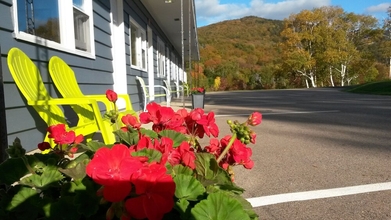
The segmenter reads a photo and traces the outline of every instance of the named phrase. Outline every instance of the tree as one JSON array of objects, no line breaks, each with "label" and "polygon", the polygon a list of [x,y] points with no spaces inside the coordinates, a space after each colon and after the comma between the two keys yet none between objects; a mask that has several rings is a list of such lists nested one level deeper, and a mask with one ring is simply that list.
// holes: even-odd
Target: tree
[{"label": "tree", "polygon": [[283,55],[283,59],[286,67],[290,68],[292,72],[297,73],[304,78],[307,87],[309,87],[308,79],[310,80],[312,87],[317,87],[317,70],[316,66],[317,64],[316,55],[319,44],[315,43],[319,39],[318,26],[322,19],[322,15],[316,10],[311,11],[307,10],[304,10],[298,14],[291,15],[289,18],[284,20],[284,30],[280,33],[285,40],[282,44],[284,50]]},{"label": "tree", "polygon": [[[358,77],[357,72],[347,70],[351,67],[351,63],[357,60],[365,59],[365,55],[362,51],[375,42],[381,32],[377,25],[377,20],[371,16],[359,15],[344,12],[342,8],[338,7],[320,7],[311,11],[305,10],[295,15],[291,15],[288,19],[284,20],[284,29],[281,34],[284,39],[282,46],[284,50],[283,55],[284,66],[286,70],[297,74],[291,74],[291,76],[298,74],[305,79],[306,86],[309,87],[308,79],[313,87],[317,87],[319,81],[323,86],[329,77],[329,84],[334,87],[336,79],[343,87],[347,81],[349,83],[354,79]],[[335,79],[334,72],[339,73]],[[372,60],[371,66],[376,61]],[[296,80],[295,76],[292,80]]]},{"label": "tree", "polygon": [[384,37],[384,41],[382,42],[382,46],[385,57],[386,55],[389,59],[389,79],[391,79],[391,6],[389,6],[387,10],[387,18],[383,20]]}]

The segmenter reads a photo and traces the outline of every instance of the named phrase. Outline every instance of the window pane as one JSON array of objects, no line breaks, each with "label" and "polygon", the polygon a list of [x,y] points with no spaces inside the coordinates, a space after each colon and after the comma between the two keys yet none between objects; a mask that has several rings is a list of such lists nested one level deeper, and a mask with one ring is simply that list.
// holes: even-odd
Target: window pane
[{"label": "window pane", "polygon": [[147,56],[146,51],[146,36],[145,32],[141,32],[141,47],[142,45],[141,51],[142,67],[142,69],[146,69],[146,54]]},{"label": "window pane", "polygon": [[85,10],[84,5],[85,1],[83,0],[73,0],[73,5],[79,8],[80,9]]},{"label": "window pane", "polygon": [[27,33],[60,43],[59,17],[58,8],[58,1],[56,0],[46,1],[48,0],[17,0],[18,25],[19,31]]},{"label": "window pane", "polygon": [[131,43],[131,64],[133,65],[137,65],[137,57],[136,59],[137,53],[136,48],[137,48],[136,44],[137,40],[137,27],[132,24],[131,25],[130,36],[131,40],[130,45]]},{"label": "window pane", "polygon": [[75,45],[76,49],[84,50],[85,51],[89,51],[89,24],[89,18],[87,15],[80,11],[76,8],[73,9],[74,23],[74,29]]}]

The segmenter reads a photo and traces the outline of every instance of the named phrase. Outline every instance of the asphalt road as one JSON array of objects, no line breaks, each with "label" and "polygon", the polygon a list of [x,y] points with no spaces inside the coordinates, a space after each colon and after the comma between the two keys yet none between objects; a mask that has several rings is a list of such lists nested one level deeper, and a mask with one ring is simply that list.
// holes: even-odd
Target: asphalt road
[{"label": "asphalt road", "polygon": [[[352,195],[332,196],[330,189],[380,183],[391,184],[391,96],[362,95],[347,93],[335,88],[321,88],[315,89],[280,90],[225,92],[206,93],[205,111],[214,111],[221,130],[220,137],[229,133],[228,127],[225,122],[229,119],[245,120],[252,111],[260,111],[263,115],[263,120],[261,125],[253,129],[257,134],[257,143],[252,146],[255,165],[252,170],[247,170],[242,167],[236,167],[236,183],[246,189],[245,198],[256,198],[260,196],[259,200],[267,200],[265,196],[273,196],[281,194],[287,200],[275,204],[263,205],[254,208],[259,215],[261,219],[391,219],[391,190],[383,190],[375,188],[372,192],[350,193]],[[330,198],[309,199],[302,201],[290,201],[292,195],[286,193],[305,192],[314,190],[326,190],[323,194]],[[336,191],[344,193],[348,192],[348,188],[343,188]]]}]

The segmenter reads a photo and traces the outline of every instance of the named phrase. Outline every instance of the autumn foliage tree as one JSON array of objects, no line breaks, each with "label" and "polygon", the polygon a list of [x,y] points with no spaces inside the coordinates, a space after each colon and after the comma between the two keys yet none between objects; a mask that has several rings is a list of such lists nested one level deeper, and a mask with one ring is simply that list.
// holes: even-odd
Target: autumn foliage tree
[{"label": "autumn foliage tree", "polygon": [[[371,16],[345,12],[341,7],[329,6],[306,10],[293,14],[282,21],[259,18],[252,16],[218,23],[203,27],[198,29],[202,71],[205,78],[206,88],[221,90],[256,89],[311,87],[334,86],[341,86],[385,79],[391,76],[391,47],[391,6],[388,11],[388,16],[381,25],[377,19]],[[221,80],[219,88],[214,87],[214,81],[219,76]]]},{"label": "autumn foliage tree", "polygon": [[[378,26],[376,18],[371,16],[359,15],[352,13],[346,13],[341,7],[322,7],[311,10],[305,10],[297,14],[293,14],[289,18],[284,20],[284,29],[281,34],[285,41],[280,45],[283,49],[283,58],[285,70],[301,77],[308,87],[310,81],[312,87],[317,87],[319,83],[324,86],[335,86],[337,84],[343,86],[350,83],[357,78],[368,79],[374,78],[373,76],[377,71],[373,69],[369,71],[358,69],[354,65],[358,62],[367,64],[364,68],[370,68],[377,62],[368,55],[372,52],[368,50],[368,45],[376,44],[380,35],[382,35],[382,29]],[[368,74],[373,75],[370,77],[360,77],[360,74]]]}]

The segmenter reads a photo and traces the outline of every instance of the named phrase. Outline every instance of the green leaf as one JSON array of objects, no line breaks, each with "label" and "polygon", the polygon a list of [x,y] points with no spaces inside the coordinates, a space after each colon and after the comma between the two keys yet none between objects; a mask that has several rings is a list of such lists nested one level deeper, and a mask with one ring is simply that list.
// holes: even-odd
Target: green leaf
[{"label": "green leaf", "polygon": [[81,216],[79,212],[75,211],[77,207],[74,203],[74,197],[72,196],[62,196],[58,201],[51,203],[50,207],[46,209],[49,210],[46,214],[47,214],[46,219],[55,220],[61,220],[76,219],[80,219],[80,215]]},{"label": "green leaf", "polygon": [[124,132],[124,131],[120,129],[121,130],[114,131],[114,134],[120,138],[120,140],[131,146],[131,145],[135,145],[139,140],[139,136],[138,132],[134,131],[132,131]]},{"label": "green leaf", "polygon": [[238,186],[234,183],[229,183],[231,184],[221,184],[209,185],[207,188],[207,192],[215,192],[216,190],[220,190],[230,192],[235,194],[240,195],[245,191],[244,189]]},{"label": "green leaf", "polygon": [[[78,162],[75,167],[65,169],[59,168],[59,171],[72,178],[75,180],[79,180],[83,179],[86,175],[86,165],[82,162]],[[72,162],[74,162],[73,160]]]},{"label": "green leaf", "polygon": [[[8,185],[10,185],[19,180],[29,172],[24,164],[24,163],[22,158],[10,158],[0,164],[0,174],[1,172],[0,179],[0,183],[4,183]],[[8,172],[11,171],[12,169],[12,172]]]},{"label": "green leaf", "polygon": [[188,175],[190,176],[193,175],[194,171],[188,167],[186,166],[184,166],[180,164],[177,164],[179,165],[175,165],[172,169],[171,174],[172,175],[174,176],[179,174]]},{"label": "green leaf", "polygon": [[167,137],[173,140],[173,147],[175,148],[179,146],[182,142],[187,141],[188,141],[188,139],[184,134],[171,130],[164,130],[160,132],[159,135],[163,137]]},{"label": "green leaf", "polygon": [[250,202],[247,201],[247,200],[240,196],[236,195],[238,197],[236,197],[241,204],[244,210],[250,218],[250,219],[255,220],[257,220],[259,216],[256,214]]},{"label": "green leaf", "polygon": [[242,206],[244,210],[249,216],[252,219],[258,219],[258,215],[254,212],[253,208],[250,202],[249,202],[244,198],[240,195],[234,191],[230,190],[227,191],[227,189],[225,190],[219,190],[218,188],[210,186],[211,187],[208,187],[207,191],[213,191],[209,188],[214,188],[213,192],[221,192],[227,195],[228,196],[233,198],[239,201]]},{"label": "green leaf", "polygon": [[175,196],[179,199],[186,199],[192,201],[197,201],[199,197],[201,197],[205,191],[204,187],[197,179],[192,176],[190,176],[182,174],[179,174],[174,177],[174,181],[176,185],[175,194]]},{"label": "green leaf", "polygon": [[101,142],[94,141],[90,141],[85,145],[81,145],[82,148],[88,150],[93,151],[91,152],[95,152],[99,149],[103,147],[106,147],[107,145]]},{"label": "green leaf", "polygon": [[75,203],[78,207],[77,209],[78,213],[85,215],[87,217],[91,216],[97,212],[98,211],[101,198],[96,196],[95,194],[91,194],[86,192],[79,192],[75,197]]},{"label": "green leaf", "polygon": [[35,174],[32,175],[25,178],[20,181],[21,184],[26,185],[33,187],[38,187],[36,188],[44,189],[48,187],[52,184],[59,184],[57,183],[65,177],[56,169],[51,167],[45,167],[42,174],[41,175]]},{"label": "green leaf", "polygon": [[29,204],[26,203],[34,203],[38,198],[39,200],[37,191],[29,187],[21,186],[16,186],[13,190],[17,191],[16,192],[11,201],[8,205],[7,208],[8,211],[12,211],[12,210],[17,208],[21,208],[21,206],[25,206]]},{"label": "green leaf", "polygon": [[180,213],[181,219],[189,219],[190,211],[189,206],[190,204],[188,200],[184,199],[180,199],[176,201],[174,208]]},{"label": "green leaf", "polygon": [[227,185],[233,185],[228,173],[223,169],[219,166],[215,158],[212,154],[206,153],[197,153],[196,155],[196,159],[195,163],[196,167],[197,179],[201,181],[205,186],[214,184]]},{"label": "green leaf", "polygon": [[64,184],[64,187],[62,187],[62,191],[61,194],[64,195],[68,195],[74,193],[76,193],[82,191],[88,192],[89,194],[96,195],[96,191],[102,186],[97,184],[93,181],[93,180],[87,177],[86,177],[81,180],[68,182],[69,183]]},{"label": "green leaf", "polygon": [[162,155],[162,153],[154,149],[149,149],[145,148],[143,149],[132,153],[132,156],[145,156],[149,158],[148,162],[150,163],[154,161],[159,162],[160,162]]},{"label": "green leaf", "polygon": [[100,202],[101,198],[97,196],[96,191],[101,186],[95,183],[89,178],[84,178],[82,181],[78,182],[78,186],[75,185],[73,189],[76,194],[74,202],[77,206],[78,208],[77,209],[79,213],[85,215],[83,216],[89,217],[98,212]]},{"label": "green leaf", "polygon": [[141,128],[140,131],[140,133],[149,137],[153,139],[157,139],[158,138],[158,134],[154,131],[149,129]]},{"label": "green leaf", "polygon": [[233,198],[228,196],[223,193],[219,192],[220,193],[214,193],[209,195],[206,200],[204,200],[195,205],[193,209],[191,210],[192,218],[196,220],[251,220],[247,214],[240,203],[240,202]]}]

